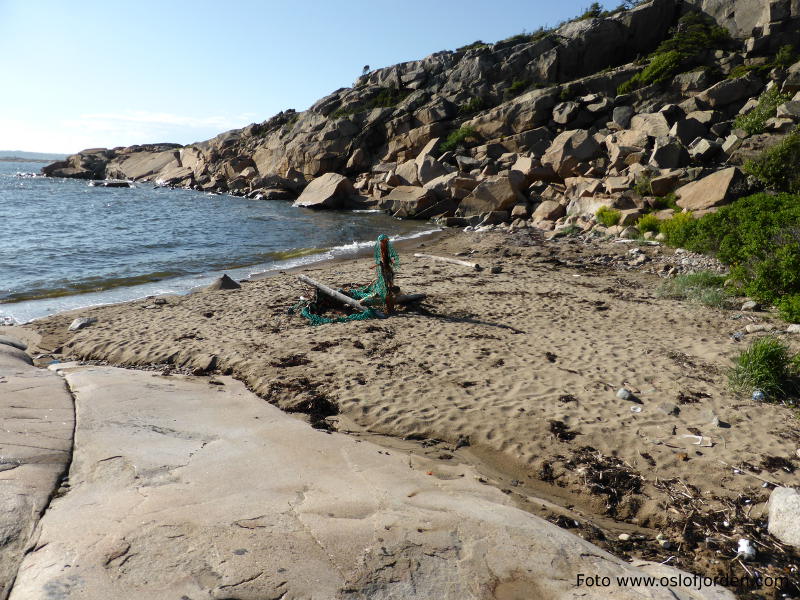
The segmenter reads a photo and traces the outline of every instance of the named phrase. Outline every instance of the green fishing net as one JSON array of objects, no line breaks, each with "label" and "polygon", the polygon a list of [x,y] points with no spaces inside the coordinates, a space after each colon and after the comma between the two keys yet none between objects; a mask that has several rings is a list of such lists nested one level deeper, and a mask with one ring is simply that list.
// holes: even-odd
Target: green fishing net
[{"label": "green fishing net", "polygon": [[[388,289],[392,282],[387,282],[381,267],[381,241],[390,239],[384,233],[377,238],[373,255],[376,272],[376,278],[370,285],[353,287],[349,289],[339,289],[338,291],[357,300],[367,299],[362,302],[369,307],[366,311],[338,317],[326,317],[319,314],[326,308],[334,304],[329,298],[317,291],[316,296],[313,300],[302,300],[290,310],[290,314],[298,310],[301,316],[307,319],[312,326],[331,323],[372,319],[380,316],[372,307],[385,305]],[[392,244],[387,242],[390,266],[390,272],[396,271],[400,264],[400,258]]]}]

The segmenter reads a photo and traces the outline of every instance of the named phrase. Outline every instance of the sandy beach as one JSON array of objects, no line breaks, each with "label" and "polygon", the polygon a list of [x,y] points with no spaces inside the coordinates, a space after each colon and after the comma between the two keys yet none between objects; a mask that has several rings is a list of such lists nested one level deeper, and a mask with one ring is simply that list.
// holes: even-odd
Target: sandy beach
[{"label": "sandy beach", "polygon": [[[23,328],[44,363],[59,358],[206,376],[232,375],[268,402],[290,412],[313,413],[310,419],[387,446],[443,461],[470,463],[521,507],[544,516],[621,555],[664,561],[689,571],[716,574],[741,567],[730,562],[738,537],[758,535],[770,489],[763,484],[792,485],[800,442],[794,409],[733,396],[726,384],[731,359],[754,335],[738,342],[730,336],[751,323],[781,324],[767,313],[747,313],[658,298],[655,292],[662,279],[653,273],[687,261],[661,245],[640,246],[647,259],[640,267],[629,266],[631,245],[566,238],[545,241],[540,232],[525,230],[514,233],[443,233],[436,239],[414,240],[403,245],[397,282],[403,293],[427,293],[422,305],[402,309],[387,319],[309,326],[301,316],[286,311],[310,290],[294,276],[299,272],[336,287],[368,283],[373,276],[369,257],[323,263],[245,283],[239,290],[207,291],[65,313],[31,323]],[[482,271],[412,256],[416,252],[464,258],[484,266]],[[95,317],[98,322],[75,333],[66,329],[75,316]],[[615,394],[623,386],[634,394],[623,401]],[[779,551],[772,570],[781,571]]]}]

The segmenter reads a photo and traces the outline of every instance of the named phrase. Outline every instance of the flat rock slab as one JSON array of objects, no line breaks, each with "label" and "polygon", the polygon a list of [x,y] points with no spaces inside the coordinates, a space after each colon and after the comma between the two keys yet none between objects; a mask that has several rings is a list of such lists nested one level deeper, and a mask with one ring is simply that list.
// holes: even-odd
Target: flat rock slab
[{"label": "flat rock slab", "polygon": [[344,435],[323,433],[265,403],[231,378],[218,378],[223,385],[211,385],[208,380],[100,367],[63,368],[75,396],[78,416],[69,492],[54,500],[41,522],[41,533],[34,551],[26,556],[11,595],[11,600],[70,599],[92,600],[157,598],[262,600],[268,598],[370,599],[659,598],[734,598],[719,588],[704,596],[683,588],[577,586],[577,575],[617,577],[645,573],[562,529],[513,507],[502,492],[479,483],[475,472],[464,466],[447,466],[394,452]]},{"label": "flat rock slab", "polygon": [[71,453],[74,416],[72,399],[63,379],[54,373],[33,367],[29,356],[16,347],[2,343],[0,347],[0,599],[7,597],[23,555],[30,542],[40,516],[47,506],[59,480],[68,467]]}]

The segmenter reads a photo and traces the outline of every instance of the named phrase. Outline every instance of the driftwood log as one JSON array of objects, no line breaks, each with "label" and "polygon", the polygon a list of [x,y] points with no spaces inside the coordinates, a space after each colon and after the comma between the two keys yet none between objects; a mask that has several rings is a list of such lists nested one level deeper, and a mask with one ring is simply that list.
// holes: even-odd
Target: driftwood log
[{"label": "driftwood log", "polygon": [[481,271],[482,267],[477,263],[462,260],[453,258],[438,256],[420,253],[415,253],[414,256],[420,258],[425,258],[440,262],[455,264],[471,268],[477,271]]},{"label": "driftwood log", "polygon": [[357,300],[346,295],[336,290],[314,280],[304,275],[297,275],[298,279],[309,285],[313,286],[321,292],[337,300],[342,303],[352,307],[360,312],[365,312],[368,310],[372,310],[378,318],[384,318],[387,316],[379,311],[366,306],[362,304]]}]

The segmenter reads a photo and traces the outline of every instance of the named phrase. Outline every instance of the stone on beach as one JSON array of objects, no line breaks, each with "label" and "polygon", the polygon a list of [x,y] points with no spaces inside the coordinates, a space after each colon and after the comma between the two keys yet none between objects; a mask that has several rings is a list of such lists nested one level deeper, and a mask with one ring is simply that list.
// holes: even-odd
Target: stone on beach
[{"label": "stone on beach", "polygon": [[205,288],[206,291],[227,290],[240,289],[241,285],[226,274],[224,274],[216,280],[211,284]]}]

